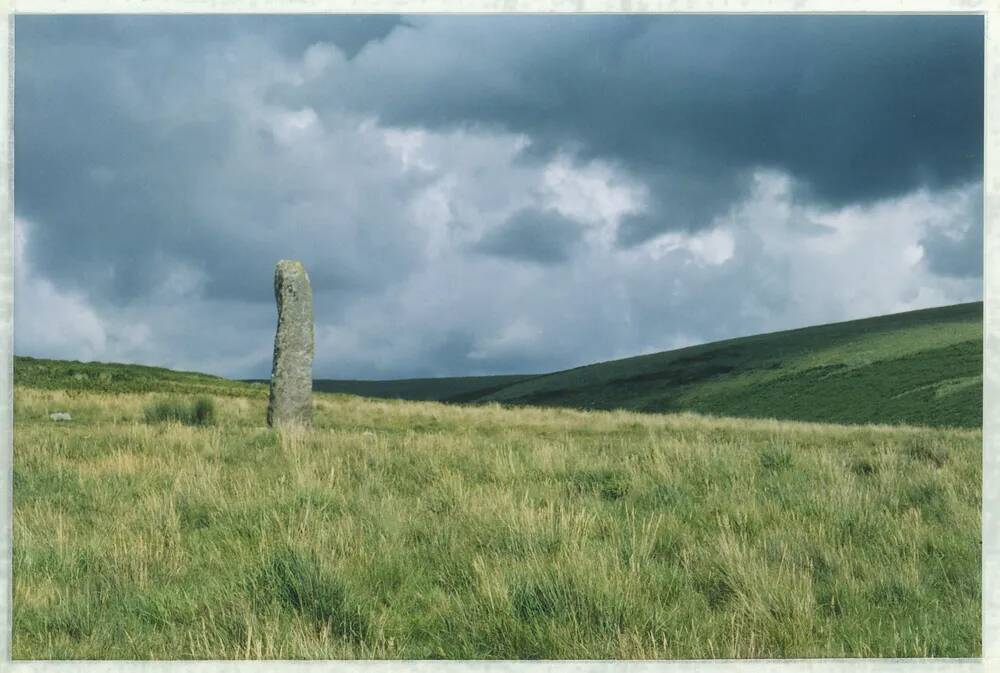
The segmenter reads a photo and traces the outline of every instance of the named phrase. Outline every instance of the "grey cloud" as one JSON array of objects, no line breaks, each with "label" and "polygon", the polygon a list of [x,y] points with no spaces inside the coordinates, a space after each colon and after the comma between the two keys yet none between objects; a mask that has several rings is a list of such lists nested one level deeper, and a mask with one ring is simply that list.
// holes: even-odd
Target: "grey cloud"
[{"label": "grey cloud", "polygon": [[[242,299],[266,297],[275,258],[300,257],[313,271],[315,286],[337,293],[379,288],[408,272],[414,235],[404,217],[405,199],[422,178],[402,174],[385,151],[346,126],[350,119],[332,124],[340,133],[325,147],[321,137],[308,153],[285,147],[267,129],[253,128],[246,116],[286,112],[254,109],[255,100],[238,100],[240,86],[266,67],[288,67],[266,37],[247,32],[248,28],[267,26],[272,34],[291,24],[315,31],[332,24],[327,18],[313,24],[281,18],[276,25],[259,17],[238,22],[142,18],[19,17],[15,98],[16,201],[19,215],[37,223],[30,255],[50,277],[66,286],[85,282],[90,294],[119,305],[149,294],[170,267],[182,262],[207,275],[204,291],[211,297]],[[362,181],[366,201],[355,193]]]},{"label": "grey cloud", "polygon": [[140,44],[166,40],[188,47],[199,48],[209,42],[225,43],[241,35],[255,35],[276,45],[286,55],[297,55],[316,42],[334,43],[349,57],[353,57],[368,44],[383,39],[395,29],[407,23],[398,15],[250,15],[228,14],[168,14],[163,15],[19,15],[15,17],[16,38],[23,45],[93,45],[97,43],[123,49],[131,49]]},{"label": "grey cloud", "polygon": [[945,228],[936,228],[920,241],[928,268],[936,274],[957,278],[981,278],[983,274],[983,197],[981,183],[974,188],[959,195],[963,205],[961,217],[945,223]]},{"label": "grey cloud", "polygon": [[523,209],[515,213],[503,223],[487,232],[474,247],[476,251],[501,257],[544,264],[563,262],[570,258],[573,248],[581,241],[582,235],[580,224],[554,210]]},{"label": "grey cloud", "polygon": [[[40,222],[38,250],[57,279],[69,283],[82,264],[100,293],[120,301],[147,293],[160,271],[147,252],[156,248],[163,260],[192,259],[211,274],[207,291],[220,296],[248,296],[240,270],[258,275],[270,262],[279,237],[238,237],[235,223],[225,239],[212,232],[218,219],[279,221],[287,216],[294,166],[285,185],[263,136],[258,147],[236,146],[241,108],[227,101],[219,85],[242,74],[220,63],[228,53],[241,60],[248,49],[296,59],[314,41],[336,43],[352,61],[312,84],[273,83],[267,100],[316,109],[332,125],[345,112],[375,116],[385,124],[434,128],[497,128],[528,134],[529,155],[540,158],[568,148],[582,159],[602,157],[649,185],[647,209],[626,218],[619,229],[619,244],[631,247],[667,230],[691,230],[703,226],[746,194],[748,169],[760,165],[782,168],[797,178],[807,199],[838,205],[893,195],[923,185],[937,189],[978,178],[982,166],[982,19],[975,16],[776,17],[621,16],[505,17],[285,16],[63,17],[19,16],[16,21],[15,135],[18,213]],[[362,249],[347,245],[342,259],[322,265],[321,285],[378,287],[370,264],[351,265]],[[375,196],[350,216],[358,242],[396,216]],[[244,164],[263,164],[273,175],[227,177],[236,151]],[[323,251],[323,245],[293,243],[285,254],[310,257]],[[119,254],[109,261],[103,253],[110,238]],[[389,204],[398,187],[386,185]],[[221,82],[205,74],[222,69]],[[190,195],[209,192],[200,203]]]},{"label": "grey cloud", "polygon": [[487,125],[527,134],[538,157],[569,147],[585,158],[599,157],[618,162],[652,185],[651,216],[625,227],[623,243],[630,244],[664,230],[699,228],[746,193],[740,186],[748,170],[758,166],[785,170],[800,180],[808,199],[835,206],[898,195],[920,186],[942,189],[979,178],[982,159],[983,20],[978,16],[895,16],[724,16],[420,17],[391,34],[379,47],[360,54],[353,70],[333,72],[325,83],[289,94],[293,100],[327,99],[333,106],[349,105],[375,112],[386,124],[439,127]]},{"label": "grey cloud", "polygon": [[936,232],[921,241],[923,247],[927,253],[927,260],[930,269],[937,274],[962,278],[977,278],[983,275],[983,238],[981,226],[968,230],[958,240]]},{"label": "grey cloud", "polygon": [[[16,17],[15,143],[17,216],[32,222],[23,265],[33,271],[18,304],[17,352],[71,356],[75,347],[107,359],[138,361],[237,376],[266,376],[274,327],[271,275],[279,257],[302,258],[313,280],[319,332],[330,335],[316,355],[318,376],[382,377],[543,371],[688,343],[911,307],[976,298],[981,289],[981,192],[953,221],[884,240],[878,219],[866,220],[872,249],[893,260],[904,244],[924,247],[923,267],[889,266],[905,276],[863,285],[860,276],[878,265],[823,254],[820,245],[784,255],[771,249],[796,232],[820,238],[830,230],[789,226],[778,234],[759,231],[795,206],[841,209],[923,189],[933,198],[981,178],[982,18],[973,16],[796,17],[588,16],[558,17]],[[618,221],[616,248],[604,249],[546,200],[545,169],[554,154],[566,155],[571,168],[598,162],[617,183],[645,186],[644,208]],[[663,232],[695,233],[733,211],[734,257],[716,266],[681,248],[654,259],[642,245]],[[797,185],[792,199],[743,225],[757,167],[773,168]],[[46,328],[62,310],[87,321],[89,343]],[[304,52],[318,41],[336,48],[309,53],[330,63],[319,78],[305,78]],[[612,224],[576,214],[599,234],[615,230]],[[171,294],[163,285],[176,275],[190,282]],[[413,132],[392,148],[382,132]]]}]

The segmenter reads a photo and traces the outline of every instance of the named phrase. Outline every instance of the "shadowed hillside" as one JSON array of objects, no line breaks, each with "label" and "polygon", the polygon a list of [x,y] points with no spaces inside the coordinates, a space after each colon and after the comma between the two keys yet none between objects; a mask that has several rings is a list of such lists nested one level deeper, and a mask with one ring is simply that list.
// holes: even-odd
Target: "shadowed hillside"
[{"label": "shadowed hillside", "polygon": [[315,380],[313,386],[315,391],[343,393],[368,397],[401,399],[419,401],[458,401],[464,399],[474,400],[512,385],[535,377],[531,375],[498,375],[492,376],[405,379],[382,381],[350,380]]},{"label": "shadowed hillside", "polygon": [[978,302],[733,339],[654,354],[605,362],[540,376],[452,378],[370,382],[317,380],[315,389],[372,396],[470,403],[494,401],[506,404],[573,407],[584,409],[626,409],[648,412],[693,411],[720,415],[847,423],[906,423],[918,425],[980,427],[982,414],[982,304]]}]

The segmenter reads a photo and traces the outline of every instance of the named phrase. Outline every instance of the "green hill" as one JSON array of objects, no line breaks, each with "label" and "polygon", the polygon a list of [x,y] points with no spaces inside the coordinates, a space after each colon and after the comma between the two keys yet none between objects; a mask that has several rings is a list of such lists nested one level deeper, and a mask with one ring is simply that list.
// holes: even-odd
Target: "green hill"
[{"label": "green hill", "polygon": [[600,363],[539,376],[515,377],[484,377],[372,382],[363,382],[316,381],[317,390],[358,393],[370,396],[471,403],[497,401],[506,404],[572,407],[586,409],[626,409],[649,412],[694,411],[719,415],[846,423],[903,423],[934,426],[979,427],[982,419],[982,302],[976,302],[727,340],[665,352]]},{"label": "green hill", "polygon": [[222,395],[243,395],[266,394],[267,388],[259,384],[231,380],[201,373],[178,371],[165,368],[131,364],[69,361],[46,359],[23,356],[14,356],[14,386],[38,389],[119,393],[165,392],[190,393],[202,393]]},{"label": "green hill", "polygon": [[[463,403],[499,402],[508,405],[553,406],[586,409],[624,409],[647,412],[692,411],[716,415],[843,423],[901,423],[932,426],[981,427],[982,414],[982,302],[977,302],[733,339],[659,353],[599,363],[549,374],[411,379],[387,381],[315,380],[315,390],[373,397]],[[72,362],[15,357],[15,385],[37,388],[118,392],[204,392],[243,395],[266,394],[264,381],[238,382],[201,374],[135,365]]]}]

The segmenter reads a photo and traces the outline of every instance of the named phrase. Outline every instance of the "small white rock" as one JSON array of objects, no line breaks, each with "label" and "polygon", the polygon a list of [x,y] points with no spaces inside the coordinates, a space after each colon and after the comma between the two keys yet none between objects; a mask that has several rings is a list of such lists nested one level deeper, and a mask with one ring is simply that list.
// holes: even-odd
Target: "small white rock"
[{"label": "small white rock", "polygon": [[54,421],[71,421],[72,419],[70,413],[66,412],[54,412],[49,414],[50,419]]}]

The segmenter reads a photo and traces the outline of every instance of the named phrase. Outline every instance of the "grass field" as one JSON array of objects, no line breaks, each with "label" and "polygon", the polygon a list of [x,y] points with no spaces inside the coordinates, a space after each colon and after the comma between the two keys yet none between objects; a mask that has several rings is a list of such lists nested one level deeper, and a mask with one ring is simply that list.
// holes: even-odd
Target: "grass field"
[{"label": "grass field", "polygon": [[[663,658],[868,656],[872,657],[977,656],[980,652],[980,575],[981,431],[968,429],[832,425],[710,417],[404,402],[317,393],[315,429],[277,433],[263,427],[267,388],[190,375],[143,383],[102,374],[101,366],[19,359],[15,366],[13,654],[15,658]],[[209,426],[161,422],[147,408],[170,409],[180,394],[185,404],[206,395],[214,402]],[[55,424],[47,413],[69,410],[74,420]]]},{"label": "grass field", "polygon": [[932,426],[982,427],[982,302],[930,309],[741,338],[597,364],[539,376],[420,379],[405,381],[316,381],[317,390],[362,394],[367,396],[471,403],[492,401],[517,405],[537,405],[592,409],[626,409],[648,412],[692,411],[719,415],[842,423],[903,423]]}]

